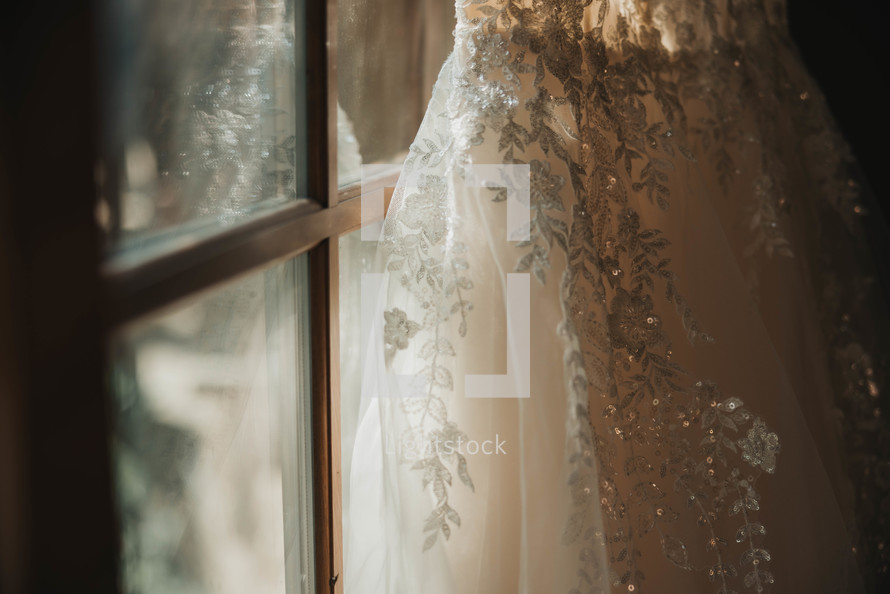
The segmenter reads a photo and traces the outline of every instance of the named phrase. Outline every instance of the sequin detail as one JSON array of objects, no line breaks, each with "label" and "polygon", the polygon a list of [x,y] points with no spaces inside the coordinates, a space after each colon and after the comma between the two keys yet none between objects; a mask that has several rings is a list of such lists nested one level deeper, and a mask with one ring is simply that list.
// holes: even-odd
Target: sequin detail
[{"label": "sequin detail", "polygon": [[743,459],[754,466],[758,466],[768,473],[775,473],[777,456],[780,449],[778,436],[774,433],[768,431],[765,423],[760,419],[756,419],[752,428],[748,431],[747,436],[736,443],[741,447]]},{"label": "sequin detail", "polygon": [[[827,119],[816,89],[780,85],[789,76],[776,61],[753,50],[743,53],[742,29],[723,29],[714,2],[680,3],[673,18],[676,50],[655,26],[649,3],[613,3],[606,0],[459,0],[455,52],[443,73],[450,83],[437,135],[416,139],[406,163],[407,171],[429,171],[409,194],[395,198],[395,215],[386,220],[384,243],[390,252],[388,270],[423,303],[421,329],[430,339],[422,354],[427,370],[428,396],[403,407],[412,424],[412,437],[430,441],[441,433],[461,434],[448,417],[446,394],[454,389],[447,361],[460,346],[443,339],[453,325],[464,338],[473,304],[467,299],[473,284],[460,222],[448,205],[449,179],[460,176],[474,146],[497,146],[503,164],[528,164],[531,175],[529,239],[518,244],[514,271],[531,273],[541,285],[557,282],[564,315],[559,331],[564,336],[570,442],[567,449],[573,510],[564,530],[565,543],[584,543],[577,586],[571,593],[589,592],[593,578],[606,572],[615,588],[643,593],[650,587],[641,568],[643,541],[658,543],[665,558],[680,571],[696,571],[721,594],[747,588],[760,592],[773,582],[767,528],[757,517],[762,501],[756,486],[762,475],[778,471],[780,439],[744,401],[746,394],[725,394],[717,384],[689,373],[674,354],[668,320],[675,312],[680,338],[703,348],[715,339],[700,324],[666,253],[671,241],[631,206],[644,201],[666,211],[671,207],[670,181],[685,164],[703,161],[717,172],[721,188],[746,218],[746,250],[738,255],[753,292],[763,265],[772,257],[793,257],[784,229],[793,207],[774,145],[780,132],[774,121],[748,122],[742,118],[744,102],[754,102],[765,115],[773,103],[793,101],[795,118],[816,123]],[[811,175],[835,201],[829,206],[851,229],[861,209],[856,188],[837,183],[849,161],[834,130],[812,129]],[[449,501],[451,467],[472,490],[468,461],[432,456],[411,466],[436,503],[424,527],[426,551],[462,521]],[[785,21],[773,3],[744,2],[750,22],[780,31]],[[704,113],[690,122],[682,107],[687,96],[701,103]],[[556,256],[569,262],[561,278],[549,278]],[[590,551],[605,547],[610,567],[598,567]],[[399,350],[404,333],[398,325],[386,345]],[[744,163],[747,147],[757,147],[758,159]],[[598,531],[590,519],[601,512],[606,528]],[[503,202],[504,194],[494,191],[492,201]]]}]

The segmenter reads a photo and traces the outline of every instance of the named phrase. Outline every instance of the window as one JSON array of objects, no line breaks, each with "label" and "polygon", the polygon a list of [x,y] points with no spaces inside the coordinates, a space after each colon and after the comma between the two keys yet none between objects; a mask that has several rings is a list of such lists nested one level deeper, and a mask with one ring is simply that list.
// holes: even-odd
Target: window
[{"label": "window", "polygon": [[336,229],[352,224],[353,212],[339,206],[327,174],[335,114],[310,129],[308,113],[325,114],[328,98],[325,41],[308,33],[307,23],[324,32],[329,8],[295,0],[232,0],[102,3],[99,31],[102,111],[97,220],[105,235],[104,279],[109,293],[106,369],[110,400],[112,479],[120,536],[120,584],[123,592],[235,592],[253,591],[310,594],[336,576],[334,498],[338,492],[330,467],[330,382],[326,379],[335,358],[330,339],[330,245]]},{"label": "window", "polygon": [[[338,180],[343,197],[360,196],[361,190],[374,192],[374,188],[394,186],[402,162],[422,120],[440,69],[453,45],[454,3],[435,0],[341,0],[338,5]],[[340,372],[338,394],[343,403],[360,401],[362,369],[362,274],[378,272],[374,268],[375,242],[362,240],[360,228],[339,235],[339,336]],[[341,498],[345,509],[352,494],[349,490],[353,448],[360,412],[346,405],[339,408],[340,450]],[[343,542],[343,564],[349,564],[350,550]],[[343,530],[349,530],[348,518],[342,518]],[[346,581],[344,591],[350,594],[352,585]],[[364,178],[368,185],[361,189],[357,183]],[[363,170],[362,165],[374,165]]]},{"label": "window", "polygon": [[360,305],[353,287],[373,246],[359,241],[362,164],[384,165],[381,184],[393,185],[452,41],[453,5],[431,0],[139,0],[124,2],[76,3],[50,16],[27,6],[22,35],[3,39],[8,55],[23,55],[3,99],[0,228],[0,324],[3,328],[2,408],[0,542],[4,591],[180,592],[343,592],[340,503],[340,434],[341,340],[347,364],[355,337],[343,325]]},{"label": "window", "polygon": [[338,46],[337,67],[339,140],[338,145],[339,182],[342,187],[360,181],[360,164],[400,164],[419,127],[440,69],[453,45],[454,3],[437,0],[342,0],[338,3],[337,34]]}]

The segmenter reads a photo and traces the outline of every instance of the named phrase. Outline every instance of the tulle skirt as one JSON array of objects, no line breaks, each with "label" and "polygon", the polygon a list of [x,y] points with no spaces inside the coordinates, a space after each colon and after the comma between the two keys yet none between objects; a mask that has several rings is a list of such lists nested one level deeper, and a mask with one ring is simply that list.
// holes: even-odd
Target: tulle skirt
[{"label": "tulle skirt", "polygon": [[[455,50],[443,68],[378,239],[375,272],[362,279],[363,319],[343,321],[362,335],[362,359],[343,363],[354,371],[344,383],[342,409],[358,421],[342,438],[351,463],[344,471],[344,581],[347,592],[388,594],[594,592],[856,592],[873,588],[883,554],[878,526],[887,465],[881,411],[886,307],[865,230],[869,199],[823,103],[778,22],[729,40],[716,28],[706,44],[680,26],[653,40],[654,25],[638,24],[597,2],[580,12],[512,11],[497,1],[459,6]],[[751,27],[737,12],[733,32]],[[565,20],[559,29],[547,28],[557,15]]]}]

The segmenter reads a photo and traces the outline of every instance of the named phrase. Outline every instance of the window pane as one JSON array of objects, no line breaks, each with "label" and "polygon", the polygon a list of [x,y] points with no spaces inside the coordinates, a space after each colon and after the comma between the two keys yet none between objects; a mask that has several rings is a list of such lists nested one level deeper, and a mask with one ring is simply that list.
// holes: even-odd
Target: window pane
[{"label": "window pane", "polygon": [[125,329],[113,342],[111,357],[115,412],[114,444],[117,494],[122,526],[124,591],[130,593],[188,593],[241,594],[245,592],[308,594],[314,591],[312,575],[311,469],[309,401],[307,260],[302,257],[256,274],[164,314]]},{"label": "window pane", "polygon": [[305,193],[303,122],[303,54],[301,29],[294,0],[133,0],[126,2],[105,0],[102,12],[105,150],[99,173],[103,190],[97,215],[107,230],[112,248],[134,248],[176,233],[230,226],[262,208],[280,205]]},{"label": "window pane", "polygon": [[[349,488],[354,437],[357,430],[359,410],[345,404],[360,402],[361,381],[364,362],[362,344],[362,275],[377,272],[374,268],[374,260],[377,243],[372,241],[362,241],[360,230],[339,237],[339,287],[340,365],[341,417],[341,444],[342,498],[345,508],[349,498]],[[344,529],[348,518],[344,518]],[[370,285],[366,284],[366,292]]]},{"label": "window pane", "polygon": [[338,135],[339,182],[341,186],[358,181],[361,175],[360,164],[398,162],[414,139],[440,69],[453,46],[454,6],[452,2],[440,0],[341,0],[338,4],[338,49],[337,62],[339,102]]},{"label": "window pane", "polygon": [[[369,407],[375,406],[374,399],[361,395],[373,315],[373,308],[377,295],[377,283],[380,279],[375,258],[377,243],[373,241],[362,241],[360,230],[339,237],[340,398],[342,510],[356,509],[348,503],[355,498],[369,503],[364,509],[375,509],[375,505],[382,505],[382,492],[367,473],[368,468],[380,463],[371,454],[358,461],[353,460],[357,435],[368,432],[371,426],[366,422],[375,415],[369,413]],[[354,578],[367,574],[362,568],[367,559],[360,560],[354,554],[355,541],[348,536],[357,532],[357,525],[376,520],[372,517],[357,516],[344,513],[342,519],[344,590],[345,594],[363,591],[363,586]]]}]

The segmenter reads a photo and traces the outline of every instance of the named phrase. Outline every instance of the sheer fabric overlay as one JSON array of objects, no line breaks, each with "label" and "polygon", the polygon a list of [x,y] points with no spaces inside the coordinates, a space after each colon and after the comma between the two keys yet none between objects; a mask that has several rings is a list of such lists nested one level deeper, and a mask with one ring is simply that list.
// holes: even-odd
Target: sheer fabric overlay
[{"label": "sheer fabric overlay", "polygon": [[[458,0],[454,51],[443,68],[389,209],[376,254],[383,285],[363,371],[365,398],[344,399],[343,408],[357,419],[355,433],[343,436],[352,462],[345,475],[345,589],[358,593],[721,592],[855,592],[873,588],[885,555],[881,539],[888,477],[881,411],[882,346],[877,342],[888,320],[861,227],[868,210],[850,156],[787,34],[781,1]],[[507,297],[514,274],[527,275],[531,303],[529,397],[467,397],[467,376],[505,373],[525,365]],[[504,185],[468,183],[468,169],[481,164],[526,165],[530,181],[528,239],[509,240]],[[384,378],[397,374],[419,377],[410,389]]]}]

